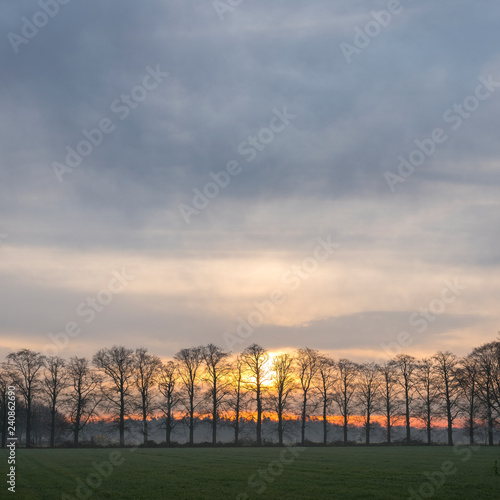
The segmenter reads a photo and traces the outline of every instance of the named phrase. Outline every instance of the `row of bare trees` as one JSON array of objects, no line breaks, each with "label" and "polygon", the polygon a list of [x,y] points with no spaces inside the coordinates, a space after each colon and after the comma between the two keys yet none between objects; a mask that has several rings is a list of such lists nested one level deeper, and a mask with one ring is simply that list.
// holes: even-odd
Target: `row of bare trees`
[{"label": "row of bare trees", "polygon": [[500,414],[500,340],[474,349],[469,355],[460,358],[450,352],[438,352],[434,356],[419,360],[409,355],[401,354],[384,363],[356,363],[346,359],[336,360],[314,349],[305,348],[272,356],[261,345],[253,344],[236,356],[213,344],[182,349],[170,361],[163,361],[143,348],[134,350],[119,346],[99,350],[92,359],[76,357],[66,360],[58,356],[46,357],[28,348],[9,354],[0,369],[0,421],[3,447],[6,443],[7,421],[7,389],[15,386],[24,415],[26,447],[32,444],[32,418],[34,405],[43,403],[50,413],[49,445],[53,447],[56,442],[56,423],[62,419],[67,423],[75,446],[79,444],[81,433],[93,419],[107,417],[117,423],[121,447],[125,445],[126,422],[132,417],[140,420],[144,444],[150,439],[148,425],[153,417],[162,418],[166,432],[166,444],[170,444],[175,426],[182,422],[187,426],[190,444],[194,444],[194,431],[202,415],[211,421],[213,445],[217,444],[217,434],[222,419],[234,427],[234,443],[239,444],[242,421],[251,417],[255,422],[257,446],[262,444],[262,425],[264,416],[272,414],[277,421],[278,444],[283,444],[286,425],[292,418],[300,420],[300,441],[305,444],[307,426],[313,416],[322,421],[323,443],[327,445],[329,417],[340,416],[343,429],[343,440],[347,445],[349,428],[355,417],[361,417],[367,445],[375,422],[383,421],[387,442],[391,443],[394,426],[402,423],[406,428],[406,443],[412,443],[412,426],[419,422],[425,426],[428,444],[432,443],[432,430],[442,422],[446,423],[448,444],[453,445],[453,429],[459,426],[467,431],[470,443],[474,443],[476,430],[481,426],[487,429],[488,444],[493,446],[493,433]]}]

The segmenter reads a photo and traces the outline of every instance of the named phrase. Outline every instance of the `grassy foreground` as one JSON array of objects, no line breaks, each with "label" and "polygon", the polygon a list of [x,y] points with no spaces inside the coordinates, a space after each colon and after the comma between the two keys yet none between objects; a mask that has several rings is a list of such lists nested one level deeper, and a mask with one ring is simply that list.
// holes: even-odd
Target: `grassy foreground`
[{"label": "grassy foreground", "polygon": [[[329,499],[391,499],[424,498],[475,500],[500,498],[500,475],[495,475],[494,462],[498,460],[500,468],[500,448],[438,447],[360,448],[266,448],[176,449],[98,450],[94,449],[72,450],[17,450],[16,472],[17,476],[16,494],[9,493],[6,481],[2,480],[0,498],[14,498],[19,500],[92,499],[140,500],[171,499],[175,500],[274,499]],[[7,452],[0,450],[0,472],[3,478],[7,477]],[[418,494],[412,498],[410,487]]]}]

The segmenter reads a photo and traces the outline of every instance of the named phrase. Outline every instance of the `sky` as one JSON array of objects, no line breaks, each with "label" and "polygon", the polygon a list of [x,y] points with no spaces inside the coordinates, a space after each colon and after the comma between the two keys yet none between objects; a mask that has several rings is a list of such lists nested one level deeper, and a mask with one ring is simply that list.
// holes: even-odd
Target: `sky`
[{"label": "sky", "polygon": [[500,147],[498,121],[500,114],[500,5],[494,0],[397,1],[197,0],[106,1],[98,0],[10,0],[3,5],[0,20],[0,294],[0,357],[23,347],[65,357],[88,356],[110,345],[142,346],[167,359],[183,348],[212,342],[236,353],[255,342],[277,353],[306,346],[353,360],[383,360],[400,351],[423,357],[445,349],[460,355],[497,337],[500,284],[494,277],[500,268]]}]

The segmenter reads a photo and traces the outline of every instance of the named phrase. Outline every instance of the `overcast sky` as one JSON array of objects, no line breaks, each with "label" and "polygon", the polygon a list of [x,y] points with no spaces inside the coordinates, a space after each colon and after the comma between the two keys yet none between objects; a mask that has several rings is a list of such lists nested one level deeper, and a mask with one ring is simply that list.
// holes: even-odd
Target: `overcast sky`
[{"label": "overcast sky", "polygon": [[64,5],[41,1],[11,0],[2,4],[1,27],[0,162],[0,250],[1,298],[0,357],[24,346],[65,356],[92,355],[97,349],[113,345],[143,346],[166,358],[181,348],[212,342],[237,352],[255,341],[274,351],[308,346],[360,361],[387,357],[388,346],[420,356],[447,349],[460,354],[495,337],[499,329],[500,205],[499,132],[500,100],[500,6],[497,0],[467,1],[244,0],[232,8],[226,0],[68,1]]}]

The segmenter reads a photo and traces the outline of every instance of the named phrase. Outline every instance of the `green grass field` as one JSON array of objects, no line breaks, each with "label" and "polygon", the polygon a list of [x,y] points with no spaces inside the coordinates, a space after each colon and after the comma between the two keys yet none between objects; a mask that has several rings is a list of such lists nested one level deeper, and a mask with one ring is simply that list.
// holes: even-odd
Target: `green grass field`
[{"label": "green grass field", "polygon": [[[500,475],[495,475],[494,460],[500,461],[500,448],[479,448],[472,451],[468,448],[427,447],[316,448],[292,449],[266,448],[174,449],[100,450],[94,449],[72,450],[17,450],[16,465],[17,482],[15,495],[7,491],[8,484],[2,480],[1,498],[15,498],[21,500],[45,500],[85,498],[92,491],[91,499],[143,500],[166,499],[183,500],[200,499],[313,499],[410,499],[410,488],[428,498],[465,500],[500,499]],[[0,471],[5,479],[7,470],[7,452],[0,450]],[[86,492],[81,486],[86,480],[92,486]],[[426,476],[426,472],[434,475],[433,480]]]}]

